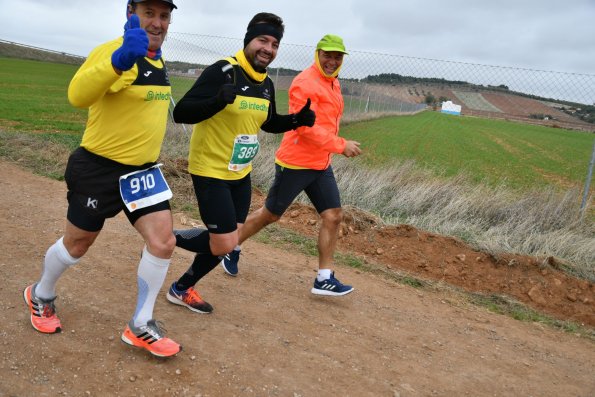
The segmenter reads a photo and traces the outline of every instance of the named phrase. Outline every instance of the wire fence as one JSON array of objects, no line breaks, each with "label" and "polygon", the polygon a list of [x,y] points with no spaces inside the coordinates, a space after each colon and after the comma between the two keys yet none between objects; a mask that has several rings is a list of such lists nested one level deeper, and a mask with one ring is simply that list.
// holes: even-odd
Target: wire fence
[{"label": "wire fence", "polygon": [[[440,111],[445,101],[460,106],[460,114],[474,116],[504,119],[595,132],[595,75],[559,72],[466,63],[374,53],[352,50],[348,48],[349,53],[341,70],[341,81],[345,104],[345,120],[371,118],[389,114],[410,114],[429,108]],[[164,47],[172,80],[174,96],[178,98],[188,90],[205,67],[220,59],[235,54],[243,45],[243,39],[170,32]],[[276,59],[267,71],[275,83],[276,90],[281,92],[288,89],[294,76],[313,63],[315,46],[289,44],[282,42]],[[278,95],[279,109],[287,104]]]}]

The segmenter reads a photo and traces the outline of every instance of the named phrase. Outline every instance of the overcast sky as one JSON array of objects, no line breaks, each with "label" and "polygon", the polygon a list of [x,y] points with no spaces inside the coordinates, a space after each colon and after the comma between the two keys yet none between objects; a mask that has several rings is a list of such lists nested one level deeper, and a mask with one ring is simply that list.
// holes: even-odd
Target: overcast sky
[{"label": "overcast sky", "polygon": [[[326,33],[334,33],[343,37],[349,50],[482,64],[577,73],[595,74],[595,0],[503,0],[493,1],[471,0],[279,0],[272,1],[201,0],[174,0],[178,7],[174,14],[170,32],[189,33],[243,39],[247,23],[255,13],[263,11],[276,13],[284,19],[286,31],[282,42],[312,46]],[[0,39],[85,56],[99,43],[115,38],[122,33],[126,0],[0,0],[0,8],[4,16],[0,28]]]}]

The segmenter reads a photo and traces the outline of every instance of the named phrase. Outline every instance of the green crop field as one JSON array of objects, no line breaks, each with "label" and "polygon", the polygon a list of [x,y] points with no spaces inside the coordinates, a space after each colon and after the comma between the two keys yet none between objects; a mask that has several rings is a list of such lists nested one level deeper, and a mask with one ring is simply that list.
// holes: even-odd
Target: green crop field
[{"label": "green crop field", "polygon": [[464,171],[476,181],[484,181],[492,185],[501,183],[514,188],[533,187],[552,185],[564,188],[584,183],[595,137],[592,133],[585,133],[505,121],[447,115],[435,112],[424,112],[413,116],[392,117],[369,121],[348,124],[342,128],[342,135],[361,142],[367,153],[367,161],[372,164],[381,165],[394,159],[413,159],[419,164],[450,176]]},{"label": "green crop field", "polygon": [[[434,112],[424,112],[413,116],[389,117],[370,121],[354,122],[344,125],[341,132],[343,136],[360,141],[364,149],[367,162],[373,165],[383,165],[392,160],[414,159],[418,164],[433,169],[439,174],[450,176],[465,172],[475,181],[485,181],[490,184],[505,184],[514,188],[523,188],[550,185],[566,188],[584,183],[595,135],[591,134],[504,121],[445,115]],[[86,118],[86,110],[76,109],[69,104],[67,98],[68,83],[76,70],[77,66],[0,57],[0,94],[4,100],[0,102],[0,126],[3,130],[52,133],[82,133]],[[178,101],[193,84],[195,79],[172,76],[173,98]],[[277,91],[279,112],[284,113],[287,108],[287,91]]]},{"label": "green crop field", "polygon": [[86,110],[75,109],[68,103],[67,94],[68,83],[77,69],[77,66],[0,57],[0,94],[3,99],[0,103],[0,127],[31,132],[82,132],[87,114]]}]

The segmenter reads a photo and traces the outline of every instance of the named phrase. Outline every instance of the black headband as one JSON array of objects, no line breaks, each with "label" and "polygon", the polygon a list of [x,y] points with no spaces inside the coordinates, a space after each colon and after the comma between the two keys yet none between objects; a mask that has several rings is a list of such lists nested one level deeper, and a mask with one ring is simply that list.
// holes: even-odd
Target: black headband
[{"label": "black headband", "polygon": [[258,23],[248,28],[244,40],[244,47],[246,47],[250,41],[256,37],[263,35],[268,35],[273,37],[280,41],[283,36],[281,30],[277,27],[273,25],[265,23]]}]

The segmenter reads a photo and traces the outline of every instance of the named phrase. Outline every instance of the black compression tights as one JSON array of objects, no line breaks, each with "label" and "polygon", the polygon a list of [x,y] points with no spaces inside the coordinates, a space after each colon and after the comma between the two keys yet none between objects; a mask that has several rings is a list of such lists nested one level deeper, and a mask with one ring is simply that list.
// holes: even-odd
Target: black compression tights
[{"label": "black compression tights", "polygon": [[221,259],[220,257],[208,254],[197,254],[188,270],[180,277],[176,284],[176,288],[179,290],[184,290],[194,286],[196,283],[212,270],[220,263]]}]

